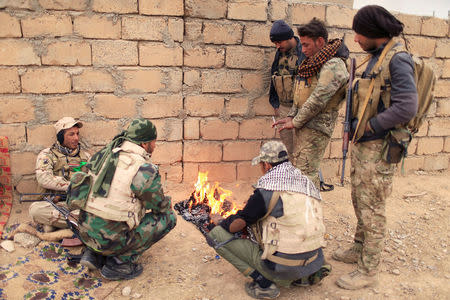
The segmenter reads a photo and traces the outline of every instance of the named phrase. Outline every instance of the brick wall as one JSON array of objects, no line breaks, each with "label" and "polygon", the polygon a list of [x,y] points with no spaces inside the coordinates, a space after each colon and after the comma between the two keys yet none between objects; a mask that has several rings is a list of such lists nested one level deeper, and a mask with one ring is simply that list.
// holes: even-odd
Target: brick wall
[{"label": "brick wall", "polygon": [[[271,126],[272,109],[268,103],[269,69],[275,52],[268,35],[273,20],[284,19],[293,26],[303,23],[315,16],[327,22],[331,37],[343,37],[354,56],[361,60],[365,53],[353,42],[351,1],[333,1],[348,6],[285,0],[89,0],[17,0],[0,1],[0,134],[10,138],[12,168],[14,183],[20,192],[32,191],[35,185],[33,173],[36,155],[54,140],[53,123],[63,116],[70,115],[83,121],[85,125],[82,129],[83,144],[94,152],[122,130],[130,119],[141,116],[151,119],[158,126],[159,140],[153,162],[160,164],[163,179],[175,182],[193,182],[199,171],[210,170],[210,179],[230,182],[237,180],[252,180],[259,176],[259,169],[250,166],[250,159],[256,155],[262,142],[277,137]],[[439,78],[436,88],[436,100],[426,121],[413,143],[405,163],[406,170],[448,170],[450,147],[450,48],[448,22],[441,19],[399,15],[405,25],[412,52],[423,57],[433,65]],[[325,177],[336,178],[340,173],[342,124],[338,123],[322,166]]]}]

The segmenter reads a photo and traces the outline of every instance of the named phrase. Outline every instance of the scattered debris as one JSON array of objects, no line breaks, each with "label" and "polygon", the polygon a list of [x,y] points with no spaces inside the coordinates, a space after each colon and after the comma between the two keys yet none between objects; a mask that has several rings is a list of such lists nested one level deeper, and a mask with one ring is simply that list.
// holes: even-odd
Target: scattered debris
[{"label": "scattered debris", "polygon": [[122,291],[122,295],[125,296],[130,296],[131,294],[131,287],[129,286],[127,286],[123,288]]},{"label": "scattered debris", "polygon": [[2,242],[1,241],[0,246],[8,252],[12,252],[16,250],[15,249],[14,242],[9,240],[6,240]]},{"label": "scattered debris", "polygon": [[406,198],[410,198],[421,197],[427,195],[427,192],[425,191],[418,193],[408,193],[403,195],[404,200]]}]

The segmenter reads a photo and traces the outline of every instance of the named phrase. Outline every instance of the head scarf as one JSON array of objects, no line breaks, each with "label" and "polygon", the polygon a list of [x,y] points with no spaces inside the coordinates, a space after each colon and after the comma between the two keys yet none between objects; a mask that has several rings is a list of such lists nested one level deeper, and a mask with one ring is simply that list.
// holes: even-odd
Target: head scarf
[{"label": "head scarf", "polygon": [[114,137],[112,141],[101,150],[95,154],[93,156],[88,163],[87,167],[90,171],[98,176],[92,188],[94,196],[107,197],[108,193],[115,171],[117,167],[119,152],[113,152],[113,149],[118,148],[125,140],[137,144],[145,143],[157,139],[157,133],[156,128],[152,122],[143,118],[139,118],[132,121],[126,130]]},{"label": "head scarf", "polygon": [[384,8],[380,6],[376,5],[369,5],[362,8],[358,11],[354,17],[353,22],[352,28],[355,32],[364,36],[368,38],[384,38],[386,37],[391,38],[400,35],[403,30],[404,24],[397,19],[389,12]]}]

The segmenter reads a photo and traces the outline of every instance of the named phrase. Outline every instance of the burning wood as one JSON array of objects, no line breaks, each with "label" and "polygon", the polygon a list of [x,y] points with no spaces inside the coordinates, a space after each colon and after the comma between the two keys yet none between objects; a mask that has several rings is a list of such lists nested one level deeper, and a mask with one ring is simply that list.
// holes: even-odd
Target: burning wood
[{"label": "burning wood", "polygon": [[195,189],[188,200],[186,200],[179,202],[174,205],[174,209],[187,221],[195,224],[200,231],[205,235],[214,227],[209,216],[211,214],[219,214],[225,218],[236,213],[238,209],[235,204],[227,199],[232,195],[231,191],[221,188],[217,182],[212,186],[208,181],[207,172],[199,172],[198,179],[195,185]]}]

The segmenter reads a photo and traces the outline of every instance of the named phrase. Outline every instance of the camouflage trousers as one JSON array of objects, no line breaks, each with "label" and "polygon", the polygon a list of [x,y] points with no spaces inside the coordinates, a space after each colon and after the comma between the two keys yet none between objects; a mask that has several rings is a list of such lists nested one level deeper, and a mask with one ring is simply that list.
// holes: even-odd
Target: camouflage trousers
[{"label": "camouflage trousers", "polygon": [[142,253],[162,238],[171,230],[176,226],[176,217],[171,209],[165,213],[158,214],[146,213],[138,225],[135,229],[131,230],[125,222],[118,222],[104,219],[84,211],[80,211],[79,224],[80,236],[83,242],[89,247],[105,256],[117,256],[121,261],[128,262],[136,262]]},{"label": "camouflage trousers", "polygon": [[382,139],[354,144],[352,148],[351,160],[352,164],[351,168],[352,200],[357,220],[357,226],[354,240],[363,244],[362,252],[358,262],[358,267],[362,272],[369,273],[375,273],[379,265],[386,229],[385,203],[392,190],[392,180],[396,165],[387,163],[381,159]]},{"label": "camouflage trousers", "polygon": [[319,190],[320,186],[320,182],[318,174],[325,150],[329,142],[330,137],[319,131],[305,127],[300,129],[295,130],[296,137],[295,138],[296,143],[294,149],[292,164],[296,167],[301,170],[303,174],[309,177],[309,178]]},{"label": "camouflage trousers", "polygon": [[[286,148],[288,152],[290,161],[292,161],[293,156],[294,144],[294,140],[295,136],[294,129],[285,129],[287,130],[282,130],[279,134],[281,140],[286,147]],[[291,106],[287,106],[280,104],[279,109],[279,117],[277,118],[286,118],[290,110],[292,105]]]},{"label": "camouflage trousers", "polygon": [[[34,202],[30,205],[29,210],[29,214],[32,220],[36,223],[46,225],[50,225],[59,228],[68,228],[66,221],[62,214],[57,211],[51,204],[45,201],[41,201],[37,202]],[[75,219],[78,218],[79,210],[75,210],[71,212]],[[58,205],[63,207],[68,208],[64,201],[60,201],[62,202],[58,202]]]}]

